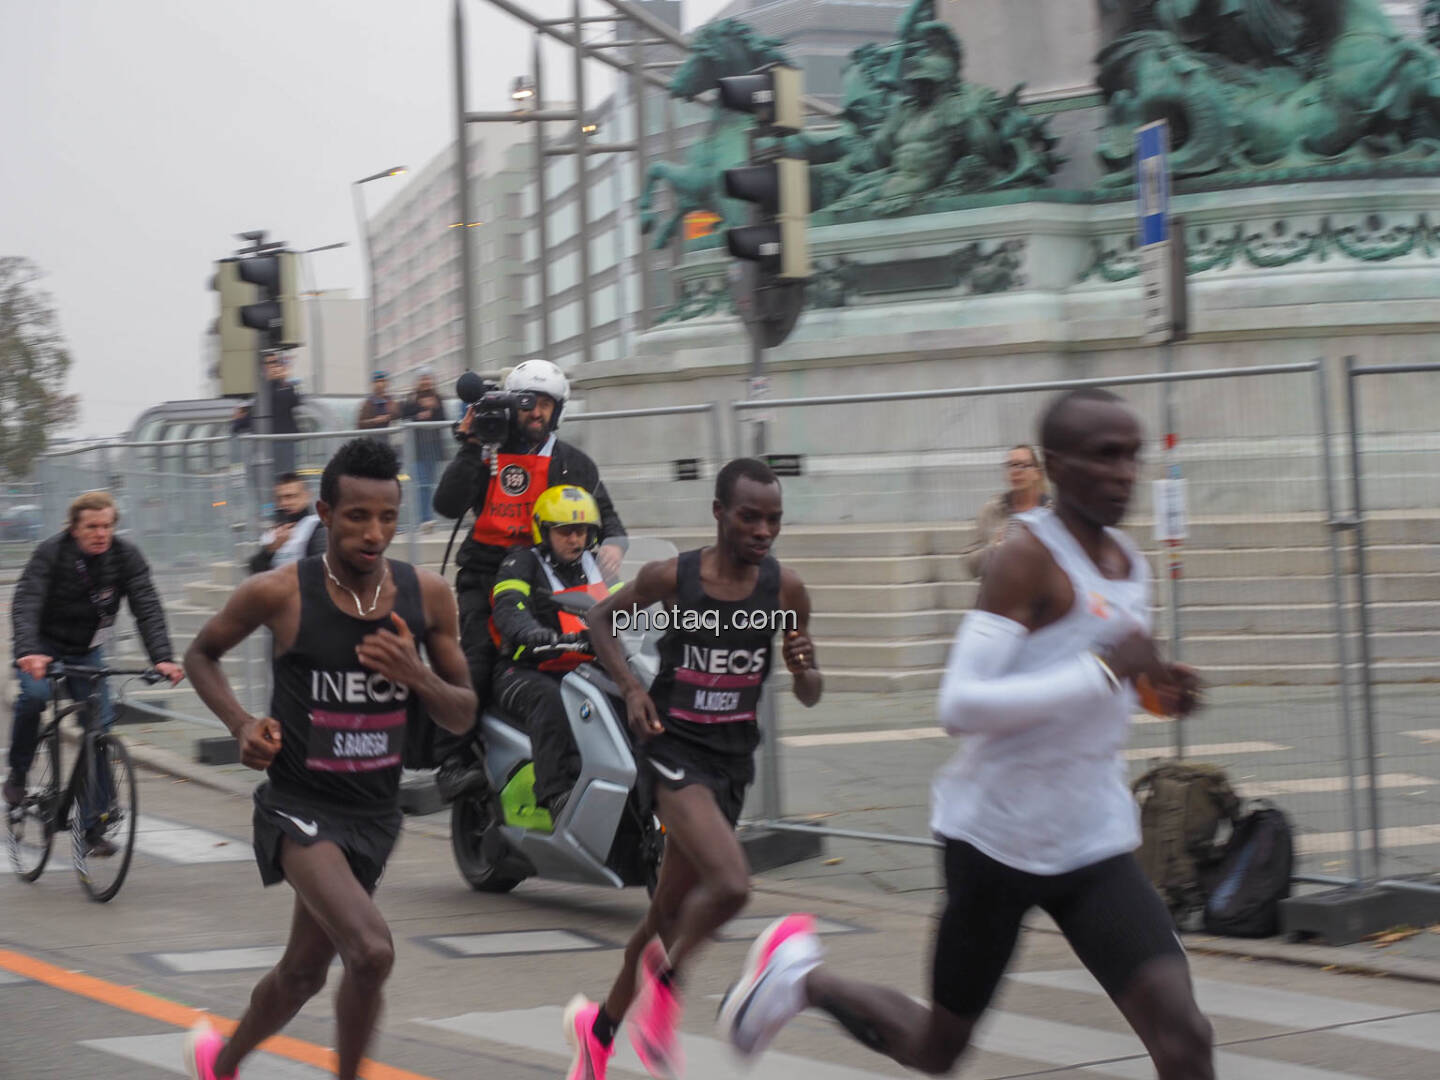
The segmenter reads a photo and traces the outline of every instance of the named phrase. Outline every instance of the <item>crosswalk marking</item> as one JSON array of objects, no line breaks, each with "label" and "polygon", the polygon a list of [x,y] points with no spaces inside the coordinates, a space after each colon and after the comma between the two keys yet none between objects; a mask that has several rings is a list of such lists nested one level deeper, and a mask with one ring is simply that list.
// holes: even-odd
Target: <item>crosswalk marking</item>
[{"label": "crosswalk marking", "polygon": [[[755,939],[780,916],[747,916],[733,919],[714,934],[717,939],[727,941],[745,941]],[[859,928],[819,917],[814,917],[815,931],[821,935],[831,935],[857,932]]]},{"label": "crosswalk marking", "polygon": [[1408,731],[1401,733],[1407,736],[1418,739],[1427,743],[1440,743],[1440,728],[1435,729],[1425,729]]},{"label": "crosswalk marking", "polygon": [[[1435,845],[1440,845],[1440,824],[1382,827],[1380,831],[1382,849]],[[1348,852],[1353,844],[1353,835],[1350,830],[1323,833],[1298,833],[1294,839],[1297,853],[1303,855]],[[1368,834],[1362,833],[1362,843]]]},{"label": "crosswalk marking", "polygon": [[[977,1049],[1052,1066],[1071,1066],[1096,1075],[1138,1080],[1152,1080],[1155,1070],[1136,1036],[1041,1019],[1027,1015],[997,1011],[986,1014],[973,1041]],[[474,1012],[443,1019],[415,1021],[466,1036],[561,1056],[569,1054],[562,1033],[563,1011],[554,1005],[530,1009],[495,1013]],[[1217,1073],[1231,1080],[1362,1080],[1352,1074],[1221,1050],[1216,1053]],[[893,1074],[872,1069],[860,1070],[773,1051],[761,1057],[747,1075],[753,1080],[869,1080]],[[730,1049],[717,1040],[686,1034],[682,1036],[690,1080],[732,1080],[739,1069]],[[644,1076],[644,1071],[626,1040],[617,1040],[617,1053],[611,1068]]]},{"label": "crosswalk marking", "polygon": [[[1333,1034],[1426,1050],[1440,1052],[1440,1011],[1395,1017],[1396,1008],[1207,978],[1193,979],[1199,1009],[1207,1015],[1242,1019],[1276,1026],[1306,1030],[1325,1027]],[[1087,971],[1081,969],[1011,973],[1007,978],[1018,983],[1104,996],[1104,990]]]},{"label": "crosswalk marking", "polygon": [[266,969],[273,967],[283,955],[284,947],[279,945],[181,952],[153,953],[151,959],[171,971],[183,974],[202,972],[212,972]]},{"label": "crosswalk marking", "polygon": [[[556,1005],[494,1013],[474,1012],[442,1019],[419,1019],[414,1022],[475,1038],[568,1058],[570,1052],[563,1036],[563,1010]],[[875,1080],[881,1073],[832,1064],[773,1051],[760,1058],[746,1074],[749,1080],[856,1080]],[[680,1037],[686,1059],[686,1080],[732,1080],[743,1071],[731,1049],[717,1040],[685,1033]],[[648,1076],[625,1037],[616,1039],[616,1053],[609,1068],[641,1076]]]},{"label": "crosswalk marking", "polygon": [[[1187,755],[1196,758],[1210,756],[1278,752],[1292,749],[1292,747],[1263,740],[1187,745],[1186,750]],[[1173,757],[1176,752],[1174,745],[1167,745],[1155,747],[1130,747],[1121,752],[1126,761]]]},{"label": "crosswalk marking", "polygon": [[[852,731],[787,735],[780,738],[784,746],[800,748],[824,747],[953,738],[944,729],[937,726],[907,728],[873,729]],[[1170,723],[1169,718],[1156,717],[1146,713],[1132,715],[1131,722],[1136,725]]]},{"label": "crosswalk marking", "polygon": [[250,843],[202,829],[141,814],[137,824],[136,849],[141,853],[175,863],[192,864],[251,861],[254,857]]},{"label": "crosswalk marking", "polygon": [[518,954],[593,950],[613,947],[609,943],[571,931],[550,929],[466,934],[429,937],[424,940],[451,955],[467,957],[513,955]]},{"label": "crosswalk marking", "polygon": [[[1081,1062],[1105,1062],[1083,1068],[1085,1072],[1134,1080],[1153,1080],[1155,1071],[1138,1038],[1130,1033],[1116,1033],[997,1010],[981,1019],[973,1043],[979,1049],[1058,1066],[1076,1066]],[[1361,1080],[1350,1074],[1219,1050],[1215,1053],[1216,1075],[1229,1080]]]},{"label": "crosswalk marking", "polygon": [[[81,1041],[80,1045],[182,1077],[189,1075],[183,1063],[184,1033],[167,1034],[108,1038]],[[257,1053],[247,1060],[242,1070],[246,1074],[273,1080],[324,1080],[334,1074],[265,1053]]]},{"label": "crosswalk marking", "polygon": [[[1329,776],[1284,780],[1240,782],[1235,785],[1237,792],[1246,797],[1259,798],[1295,794],[1327,793],[1348,790],[1350,781],[1346,776]],[[1377,776],[1378,787],[1382,789],[1399,788],[1415,788],[1432,786],[1440,782],[1433,778],[1404,773],[1387,773]],[[1355,779],[1357,789],[1369,789],[1369,778],[1358,775]]]}]

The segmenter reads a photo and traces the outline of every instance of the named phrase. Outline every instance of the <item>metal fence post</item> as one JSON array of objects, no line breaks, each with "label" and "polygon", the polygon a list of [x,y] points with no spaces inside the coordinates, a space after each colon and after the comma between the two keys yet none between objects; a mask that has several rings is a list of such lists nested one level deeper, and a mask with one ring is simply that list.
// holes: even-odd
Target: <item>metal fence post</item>
[{"label": "metal fence post", "polygon": [[[402,442],[405,459],[409,464],[407,470],[410,480],[410,501],[412,508],[418,507],[419,491],[418,470],[419,464],[418,451],[419,447],[416,425],[406,421],[402,426]],[[414,567],[419,565],[418,533],[421,516],[419,510],[412,510],[407,535],[407,559]]]},{"label": "metal fence post", "polygon": [[1319,425],[1319,450],[1322,462],[1322,477],[1327,518],[1327,535],[1332,569],[1331,573],[1337,654],[1340,676],[1341,729],[1344,745],[1349,806],[1352,875],[1358,882],[1364,875],[1360,835],[1360,812],[1355,757],[1354,721],[1351,702],[1351,680],[1343,579],[1343,568],[1338,533],[1352,526],[1352,521],[1337,512],[1333,462],[1331,454],[1331,423],[1326,366],[1322,358],[1316,370],[1316,396]]},{"label": "metal fence post", "polygon": [[1372,865],[1368,880],[1373,881],[1381,877],[1381,858],[1380,817],[1377,778],[1377,755],[1373,687],[1372,661],[1369,638],[1368,592],[1364,519],[1363,486],[1359,445],[1358,394],[1355,371],[1355,356],[1345,357],[1346,387],[1351,467],[1355,568],[1357,591],[1361,693],[1364,723],[1364,744],[1370,788],[1369,801],[1372,852]]},{"label": "metal fence post", "polygon": [[774,683],[763,688],[757,708],[759,724],[765,740],[765,752],[761,755],[759,782],[761,800],[760,815],[764,822],[778,821],[782,818],[780,770],[780,749]]}]

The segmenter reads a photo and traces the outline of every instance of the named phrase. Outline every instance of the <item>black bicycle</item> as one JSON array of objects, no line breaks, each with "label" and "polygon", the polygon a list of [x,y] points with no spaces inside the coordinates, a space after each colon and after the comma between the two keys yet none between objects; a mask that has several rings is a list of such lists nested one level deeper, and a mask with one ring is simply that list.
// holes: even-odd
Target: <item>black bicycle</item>
[{"label": "black bicycle", "polygon": [[[118,736],[102,729],[99,722],[100,694],[106,678],[132,675],[154,685],[167,677],[153,668],[128,669],[86,666],[52,662],[45,673],[51,689],[51,717],[42,728],[22,801],[7,808],[8,848],[13,870],[23,881],[37,881],[48,863],[54,834],[68,828],[71,834],[74,867],[91,900],[104,903],[115,897],[124,881],[133,856],[138,810],[138,792],[130,757]],[[61,720],[77,714],[81,728],[80,747],[67,783],[61,788]],[[83,698],[61,704],[61,684],[72,678],[90,679],[90,692]]]}]

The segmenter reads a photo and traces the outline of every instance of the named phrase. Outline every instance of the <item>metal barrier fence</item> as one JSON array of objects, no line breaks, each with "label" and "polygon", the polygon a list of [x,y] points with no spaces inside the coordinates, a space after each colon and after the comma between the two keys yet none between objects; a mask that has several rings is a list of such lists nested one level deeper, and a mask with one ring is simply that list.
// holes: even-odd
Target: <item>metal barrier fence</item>
[{"label": "metal barrier fence", "polygon": [[[1011,445],[1035,442],[1034,421],[1049,393],[1100,386],[1121,392],[1147,423],[1147,451],[1129,529],[1156,567],[1156,635],[1215,681],[1209,709],[1184,725],[1143,717],[1133,733],[1132,766],[1176,753],[1223,763],[1243,790],[1279,801],[1296,821],[1300,876],[1325,881],[1368,880],[1440,867],[1440,819],[1428,765],[1440,751],[1440,733],[1426,724],[1428,692],[1389,683],[1440,676],[1440,567],[1424,564],[1440,494],[1440,471],[1426,468],[1440,442],[1415,383],[1440,365],[1396,365],[1329,372],[1351,414],[1352,454],[1333,433],[1326,365],[1317,362],[932,390],[732,402],[672,407],[566,415],[564,437],[593,456],[631,533],[684,523],[683,532],[709,531],[710,480],[730,447],[745,447],[743,420],[761,410],[780,419],[769,427],[771,448],[803,458],[800,476],[785,476],[786,522],[869,525],[873,534],[897,523],[933,523],[937,544],[912,587],[922,594],[928,635],[884,656],[923,651],[938,665],[975,590],[956,544],[985,500],[1004,488],[1000,464]],[[65,504],[83,489],[108,488],[120,499],[123,523],[148,556],[183,643],[238,581],[268,519],[267,447],[293,444],[295,465],[313,479],[340,441],[363,433],[389,438],[400,451],[408,484],[394,551],[409,562],[438,567],[449,529],[426,527],[417,439],[428,428],[442,436],[436,479],[453,450],[446,423],[358,431],[91,446],[45,455],[39,469],[47,533],[62,526]],[[753,799],[759,820],[776,828],[928,846],[927,791],[937,752],[951,752],[933,725],[933,690],[864,698],[863,707],[891,714],[869,727],[896,726],[895,715],[915,716],[901,738],[866,730],[786,734],[786,694],[765,695],[767,738]],[[1179,553],[1153,539],[1151,488],[1173,458],[1186,480],[1192,528]],[[263,642],[252,638],[249,656],[234,659],[230,674],[247,706],[262,708],[269,691]],[[813,558],[812,598],[850,593],[845,560]],[[877,736],[863,768],[839,794],[819,780],[854,767],[845,750]],[[1177,415],[1179,440],[1168,458],[1158,438],[1165,390]],[[822,642],[822,662],[842,651],[862,657],[872,640],[860,635]],[[862,626],[869,615],[838,600],[814,608]],[[1337,511],[1341,479],[1355,490],[1356,515]],[[802,538],[789,539],[781,558],[807,558]],[[1184,576],[1167,581],[1168,556],[1180,555]],[[1354,530],[1357,550],[1342,553],[1339,538]],[[1406,764],[1380,773],[1386,754]]]},{"label": "metal barrier fence", "polygon": [[[1301,878],[1356,880],[1364,878],[1361,795],[1370,780],[1358,757],[1362,738],[1352,706],[1345,564],[1340,548],[1330,395],[1325,364],[1311,363],[917,391],[737,402],[733,409],[774,412],[792,442],[777,449],[805,452],[817,466],[814,475],[785,479],[787,520],[794,502],[810,499],[888,500],[892,520],[915,521],[929,516],[894,511],[912,500],[940,499],[950,520],[967,518],[998,486],[998,463],[1012,444],[1035,442],[1034,423],[1049,394],[1096,386],[1122,392],[1150,430],[1130,531],[1157,568],[1157,635],[1213,682],[1207,709],[1183,724],[1138,716],[1128,755],[1137,774],[1153,759],[1181,755],[1222,763],[1243,792],[1277,800],[1295,820]],[[951,753],[933,719],[933,690],[893,697],[885,704],[915,721],[890,739],[884,730],[833,731],[787,737],[782,721],[766,741],[755,798],[757,825],[862,840],[933,846],[928,830],[928,782],[937,753]],[[1184,572],[1165,588],[1168,549],[1149,535],[1154,509],[1147,480],[1161,479],[1167,459],[1159,422],[1166,387],[1173,400],[1179,439],[1171,455],[1185,479],[1192,526],[1180,554]],[[858,414],[885,410],[911,457],[933,453],[944,462],[939,470],[881,457],[871,470],[843,469],[865,426]],[[954,581],[932,581],[936,596],[960,588],[962,574],[955,559]],[[854,746],[866,745],[863,775],[854,773]],[[836,774],[853,776],[854,784],[835,789]],[[850,826],[880,821],[893,832]],[[970,432],[941,426],[947,416],[950,424],[973,423]],[[776,693],[778,710],[788,713],[792,703]]]},{"label": "metal barrier fence", "polygon": [[[121,512],[120,531],[144,551],[170,618],[172,635],[181,649],[245,574],[247,561],[258,548],[274,512],[271,478],[279,471],[299,471],[317,498],[321,470],[342,442],[366,434],[388,439],[401,457],[403,497],[393,552],[406,561],[438,570],[450,537],[449,521],[435,521],[430,505],[434,487],[457,448],[448,422],[401,423],[387,428],[295,434],[244,435],[158,442],[100,444],[55,451],[38,459],[36,491],[43,493],[43,538],[63,528],[67,504],[83,491],[105,489],[115,495]],[[627,526],[645,525],[647,512],[665,517],[676,503],[693,503],[691,520],[704,521],[709,511],[709,487],[676,479],[670,461],[655,464],[653,446],[680,443],[694,452],[697,478],[713,477],[721,458],[721,425],[714,404],[571,414],[565,418],[565,440],[582,447],[592,439],[625,449],[606,461],[605,476],[644,477],[645,500],[618,506]],[[264,637],[256,635],[225,663],[239,699],[253,710],[263,709],[270,695],[270,667]],[[142,660],[138,633],[125,612],[118,628],[117,645],[125,659]],[[183,715],[204,718],[204,707],[184,691],[165,693]],[[153,709],[143,690],[132,695],[131,705]],[[26,541],[17,569],[33,549],[34,540]],[[703,487],[703,516],[698,497]]]},{"label": "metal barrier fence", "polygon": [[[1440,769],[1440,729],[1434,728],[1434,682],[1440,679],[1440,548],[1436,544],[1440,522],[1440,441],[1431,407],[1440,383],[1440,362],[1419,362],[1362,366],[1351,356],[1344,363],[1352,512],[1339,526],[1353,532],[1360,709],[1367,790],[1368,857],[1364,876],[1426,889],[1404,876],[1432,874],[1440,868],[1440,793],[1424,783]],[[1404,773],[1381,772],[1381,759],[1403,762]],[[1404,799],[1382,797],[1393,784],[1408,789]],[[1392,512],[1397,503],[1410,512],[1400,516]]]}]

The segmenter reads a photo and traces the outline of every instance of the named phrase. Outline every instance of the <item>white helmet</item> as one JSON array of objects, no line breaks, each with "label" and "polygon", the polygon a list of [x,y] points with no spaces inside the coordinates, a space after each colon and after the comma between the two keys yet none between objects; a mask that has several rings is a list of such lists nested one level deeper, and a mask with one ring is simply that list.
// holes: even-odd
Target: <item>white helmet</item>
[{"label": "white helmet", "polygon": [[509,373],[504,382],[504,389],[513,392],[532,392],[545,394],[555,401],[555,410],[551,423],[552,430],[557,427],[569,394],[569,384],[563,372],[553,363],[542,359],[531,359],[522,362]]}]

